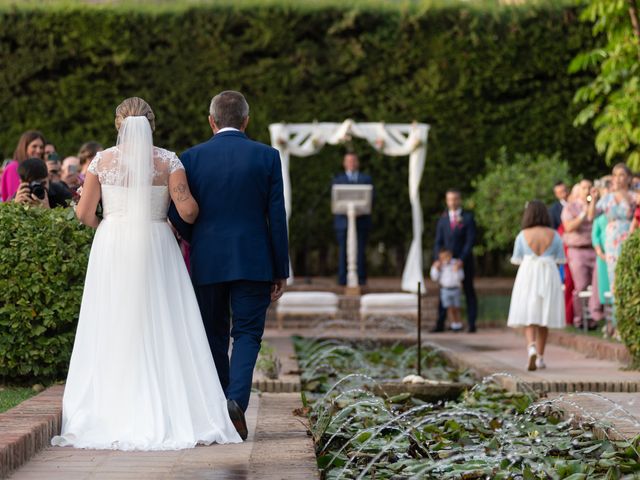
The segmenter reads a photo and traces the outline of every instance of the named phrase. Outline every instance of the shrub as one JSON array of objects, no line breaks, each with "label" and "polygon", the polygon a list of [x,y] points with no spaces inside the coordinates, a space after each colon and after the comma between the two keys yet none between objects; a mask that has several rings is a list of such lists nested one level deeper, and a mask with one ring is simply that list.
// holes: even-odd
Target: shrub
[{"label": "shrub", "polygon": [[615,304],[618,329],[622,339],[629,350],[633,360],[633,366],[640,369],[640,230],[636,230],[623,244],[622,251],[616,267]]},{"label": "shrub", "polygon": [[50,210],[11,203],[0,204],[0,333],[0,377],[6,381],[21,382],[38,379],[47,380],[63,378],[69,362],[79,312],[85,274],[93,231],[82,226],[76,220],[69,218],[71,210],[57,209]]},{"label": "shrub", "polygon": [[556,180],[570,181],[568,162],[561,160],[558,154],[552,156],[525,154],[517,154],[510,156],[505,149],[502,149],[495,160],[487,159],[487,174],[476,179],[472,183],[476,190],[467,204],[475,211],[477,224],[482,227],[483,237],[477,250],[506,250],[510,249],[520,228],[523,213],[526,202],[535,199],[541,200],[549,204],[554,200],[552,188]]},{"label": "shrub", "polygon": [[[461,2],[441,1],[431,8],[420,2],[397,2],[382,9],[383,1],[353,2],[227,1],[208,4],[181,1],[176,8],[155,2],[145,7],[109,4],[34,8],[20,5],[0,11],[0,149],[11,153],[22,130],[38,128],[54,141],[63,154],[75,153],[82,142],[93,138],[106,145],[114,143],[113,111],[125,96],[140,95],[150,102],[157,116],[157,143],[178,152],[211,136],[206,117],[211,95],[226,88],[243,90],[251,106],[250,137],[269,143],[268,123],[277,122],[341,121],[349,117],[357,121],[424,122],[431,124],[422,195],[425,221],[425,249],[429,248],[446,188],[456,186],[469,193],[471,179],[485,172],[484,157],[493,156],[503,144],[511,151],[561,154],[576,172],[592,175],[604,166],[595,153],[591,127],[575,128],[572,121],[580,107],[571,103],[575,90],[592,78],[588,72],[569,77],[567,67],[574,55],[593,44],[589,26],[578,21],[576,9],[567,2],[528,2],[521,6],[498,6],[496,1]],[[321,258],[338,258],[326,250],[334,245],[329,197],[324,188],[331,176],[340,170],[341,149],[327,147],[317,157],[291,160],[293,212],[291,220],[292,255],[298,274],[311,273],[302,271],[304,245]],[[366,145],[359,145],[364,170],[373,175],[377,198],[370,248],[385,243],[383,264],[401,265],[412,236],[406,159],[382,157]],[[326,265],[325,273],[335,270],[335,265]]]}]

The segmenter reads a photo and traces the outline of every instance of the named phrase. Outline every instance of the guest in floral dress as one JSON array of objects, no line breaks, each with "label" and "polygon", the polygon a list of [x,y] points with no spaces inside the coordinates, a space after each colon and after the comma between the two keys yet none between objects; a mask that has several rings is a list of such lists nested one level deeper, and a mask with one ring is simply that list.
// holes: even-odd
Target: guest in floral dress
[{"label": "guest in floral dress", "polygon": [[[589,213],[589,218],[594,219],[596,215],[601,213],[605,215],[608,221],[605,236],[605,251],[609,280],[613,291],[615,291],[615,268],[622,248],[622,244],[628,237],[632,219],[639,199],[637,193],[630,191],[632,174],[629,168],[623,163],[619,163],[612,169],[612,191],[596,202],[591,202]],[[599,190],[595,188],[591,190],[593,198],[597,200],[599,196]]]}]

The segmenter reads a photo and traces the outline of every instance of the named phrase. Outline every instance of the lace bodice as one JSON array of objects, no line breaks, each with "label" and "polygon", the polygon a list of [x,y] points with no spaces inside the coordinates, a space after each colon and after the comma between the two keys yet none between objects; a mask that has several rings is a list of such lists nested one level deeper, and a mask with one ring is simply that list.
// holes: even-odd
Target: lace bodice
[{"label": "lace bodice", "polygon": [[[112,147],[101,152],[98,152],[90,164],[88,171],[98,177],[102,186],[109,185],[117,186],[122,184],[122,179],[120,178],[120,153],[118,147]],[[155,146],[153,149],[153,186],[168,186],[168,181],[170,174],[184,167],[175,153]]]},{"label": "lace bodice", "polygon": [[[101,185],[102,193],[103,217],[108,218],[124,217],[126,213],[126,189],[123,185],[118,147],[112,147],[97,154],[90,164],[88,171],[97,176]],[[169,176],[176,171],[184,168],[175,153],[155,146],[153,152],[153,173],[151,197],[151,219],[155,221],[165,221],[170,200],[168,188]]]}]

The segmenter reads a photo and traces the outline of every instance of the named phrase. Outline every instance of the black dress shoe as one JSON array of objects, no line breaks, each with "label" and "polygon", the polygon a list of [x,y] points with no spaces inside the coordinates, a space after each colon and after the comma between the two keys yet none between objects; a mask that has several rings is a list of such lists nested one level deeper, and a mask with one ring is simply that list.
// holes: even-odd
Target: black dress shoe
[{"label": "black dress shoe", "polygon": [[230,418],[232,422],[238,433],[243,441],[247,439],[248,431],[244,413],[237,403],[232,399],[227,400],[227,405]]},{"label": "black dress shoe", "polygon": [[466,331],[469,333],[476,333],[476,328],[474,327],[472,328],[470,328]]},{"label": "black dress shoe", "polygon": [[444,332],[444,329],[442,328],[434,327],[429,330],[429,333],[440,333]]}]

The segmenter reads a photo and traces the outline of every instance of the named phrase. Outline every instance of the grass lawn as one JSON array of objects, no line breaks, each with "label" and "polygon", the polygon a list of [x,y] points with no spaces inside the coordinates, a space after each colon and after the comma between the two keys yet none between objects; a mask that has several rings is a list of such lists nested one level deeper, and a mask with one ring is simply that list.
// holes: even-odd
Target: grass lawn
[{"label": "grass lawn", "polygon": [[35,393],[32,388],[26,387],[10,387],[0,386],[0,413],[5,411],[15,406],[34,395]]}]

